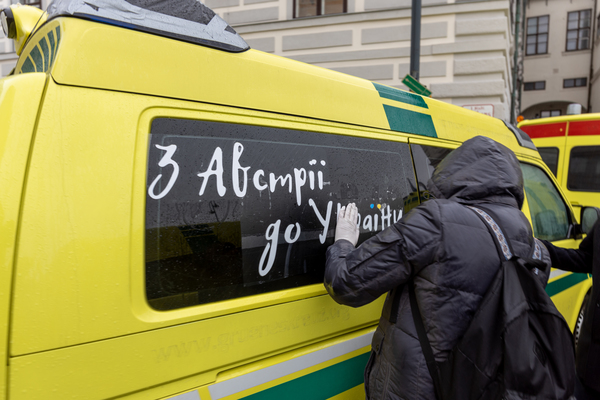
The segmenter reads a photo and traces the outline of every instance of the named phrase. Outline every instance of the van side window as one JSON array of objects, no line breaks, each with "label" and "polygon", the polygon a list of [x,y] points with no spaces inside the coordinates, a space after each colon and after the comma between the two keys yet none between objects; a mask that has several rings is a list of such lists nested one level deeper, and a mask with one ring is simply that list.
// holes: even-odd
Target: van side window
[{"label": "van side window", "polygon": [[578,147],[573,147],[570,154],[570,158],[567,183],[568,189],[574,191],[583,191],[600,192],[600,146],[582,146]]},{"label": "van side window", "polygon": [[427,189],[427,184],[432,175],[435,168],[447,154],[451,152],[451,149],[446,148],[411,144],[411,148],[415,170],[417,175],[418,189],[420,193],[420,201],[416,201],[419,199],[415,193],[412,203],[405,204],[405,212],[423,202],[431,198],[431,197]]},{"label": "van side window", "polygon": [[529,164],[521,163],[524,181],[524,186],[529,206],[534,234],[537,238],[553,241],[567,238],[570,221],[568,214],[568,209],[551,180],[541,168]]},{"label": "van side window", "polygon": [[149,304],[155,309],[167,310],[322,283],[326,248],[333,243],[338,208],[355,201],[360,211],[361,242],[402,218],[404,201],[416,184],[408,144],[312,132],[193,120],[158,118],[152,122],[148,157],[146,211],[146,293]]},{"label": "van side window", "polygon": [[557,170],[559,153],[559,149],[555,147],[538,147],[539,153],[543,160],[556,178],[557,174]]}]

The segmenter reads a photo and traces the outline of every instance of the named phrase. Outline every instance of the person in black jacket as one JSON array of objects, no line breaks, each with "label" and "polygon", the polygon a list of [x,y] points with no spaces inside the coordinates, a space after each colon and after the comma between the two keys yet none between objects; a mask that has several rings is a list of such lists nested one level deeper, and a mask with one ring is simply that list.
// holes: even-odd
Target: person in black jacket
[{"label": "person in black jacket", "polygon": [[[600,282],[600,241],[600,222],[598,220],[587,236],[580,244],[579,249],[566,249],[553,246],[550,242],[542,241],[549,251],[553,267],[568,271],[583,273],[591,273],[595,278],[591,295],[584,317],[576,349],[576,366],[578,375],[587,392],[587,399],[600,399]],[[578,400],[586,398],[582,395],[577,395]]]},{"label": "person in black jacket", "polygon": [[[465,331],[489,286],[501,265],[495,243],[486,226],[469,206],[481,206],[492,212],[503,227],[517,256],[527,257],[534,244],[531,225],[520,209],[524,200],[523,178],[518,160],[511,150],[489,138],[479,136],[469,140],[445,157],[436,168],[427,188],[435,197],[410,211],[399,221],[355,248],[359,233],[356,225],[357,209],[353,203],[341,209],[338,218],[335,243],[328,248],[324,284],[333,299],[342,304],[358,307],[373,301],[387,292],[400,290],[412,277],[418,304],[436,361],[446,360],[452,348]],[[432,379],[428,370],[412,317],[407,290],[402,290],[397,308],[392,306],[393,294],[387,297],[379,324],[372,339],[372,352],[365,371],[365,390],[368,399],[430,400],[435,398]],[[540,245],[545,268],[538,277],[544,286],[547,282],[550,266],[548,252]]]}]

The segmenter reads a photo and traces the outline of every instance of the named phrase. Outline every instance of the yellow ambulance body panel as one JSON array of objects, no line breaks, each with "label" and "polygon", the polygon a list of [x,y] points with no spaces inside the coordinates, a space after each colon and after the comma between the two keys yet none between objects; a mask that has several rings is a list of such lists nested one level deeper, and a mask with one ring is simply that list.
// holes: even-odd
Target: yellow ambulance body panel
[{"label": "yellow ambulance body panel", "polygon": [[[0,398],[7,399],[292,399],[364,399],[363,375],[372,336],[380,316],[383,298],[358,309],[337,305],[321,284],[325,249],[333,241],[336,207],[352,199],[363,213],[361,240],[381,230],[428,196],[424,186],[437,160],[469,138],[484,134],[512,149],[523,164],[527,198],[523,211],[532,219],[535,233],[568,248],[578,246],[573,212],[534,147],[501,121],[445,103],[328,70],[252,50],[230,52],[88,18],[53,17],[34,31],[23,49],[13,75],[0,80],[0,238],[0,317],[0,354],[5,358],[0,369]],[[590,281],[586,275],[568,279],[555,271],[548,288],[559,309],[573,328]],[[547,230],[549,213],[560,222],[560,229]]]}]

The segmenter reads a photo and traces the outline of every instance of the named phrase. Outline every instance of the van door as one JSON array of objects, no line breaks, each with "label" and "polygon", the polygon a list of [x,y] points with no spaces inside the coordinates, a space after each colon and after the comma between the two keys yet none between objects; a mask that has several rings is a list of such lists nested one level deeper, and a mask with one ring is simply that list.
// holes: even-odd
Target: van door
[{"label": "van door", "polygon": [[405,200],[416,184],[407,139],[379,130],[261,112],[127,93],[59,85],[50,82],[40,115],[25,192],[17,256],[10,347],[10,399],[120,398],[145,399],[190,394],[182,398],[235,399],[268,392],[276,399],[283,392],[297,394],[297,398],[328,397],[359,398],[373,331],[380,317],[383,298],[357,310],[337,304],[329,297],[322,284],[326,247],[333,242],[337,208],[353,200],[361,212],[361,240],[379,232],[403,216]]}]

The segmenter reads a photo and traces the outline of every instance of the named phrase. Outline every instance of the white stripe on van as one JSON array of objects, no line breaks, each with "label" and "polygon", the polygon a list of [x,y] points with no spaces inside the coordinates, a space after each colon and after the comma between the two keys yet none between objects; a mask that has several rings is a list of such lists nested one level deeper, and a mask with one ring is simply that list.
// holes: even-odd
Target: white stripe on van
[{"label": "white stripe on van", "polygon": [[565,274],[569,273],[568,271],[558,270],[560,269],[555,269],[551,271],[550,275],[549,280]]},{"label": "white stripe on van", "polygon": [[373,333],[369,333],[364,335],[312,353],[296,358],[241,376],[220,382],[209,386],[210,395],[213,400],[217,400],[285,376],[327,361],[367,346],[371,344]]},{"label": "white stripe on van", "polygon": [[169,400],[201,400],[199,394],[197,390],[195,390],[195,391],[182,394],[168,399]]}]

